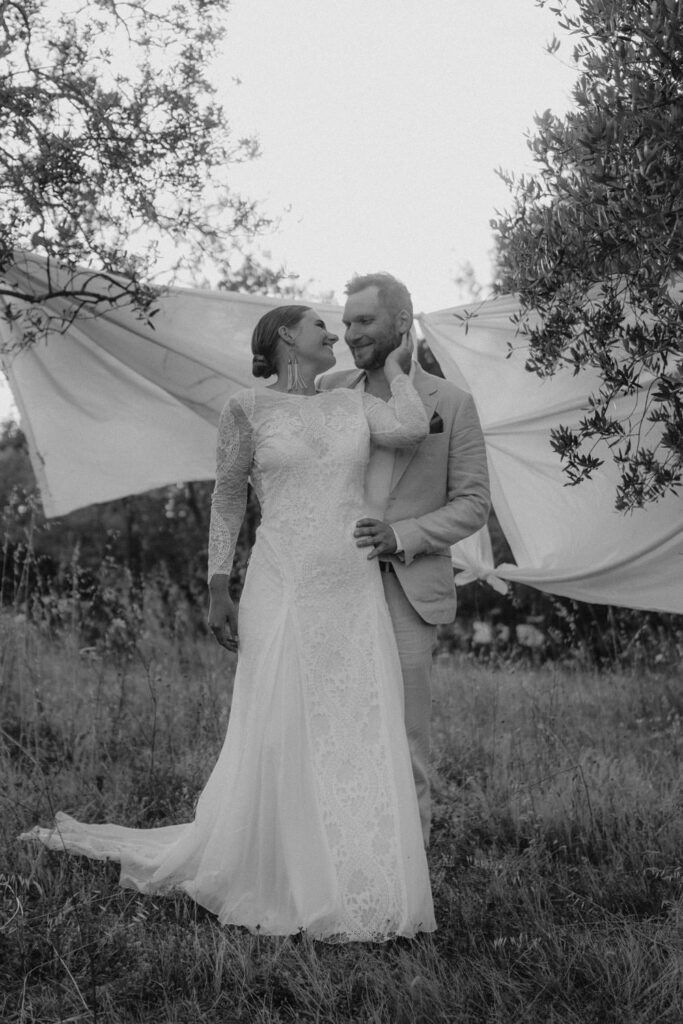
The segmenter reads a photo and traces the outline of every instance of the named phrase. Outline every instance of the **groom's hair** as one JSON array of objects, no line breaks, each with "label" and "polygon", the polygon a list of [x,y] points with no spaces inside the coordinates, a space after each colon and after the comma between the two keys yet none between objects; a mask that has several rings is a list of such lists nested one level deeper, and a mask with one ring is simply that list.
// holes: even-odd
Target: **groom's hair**
[{"label": "groom's hair", "polygon": [[386,310],[394,316],[405,309],[413,318],[413,308],[411,296],[406,286],[399,280],[387,272],[378,272],[362,275],[354,275],[345,286],[345,294],[351,295],[370,287],[377,287],[378,298]]}]

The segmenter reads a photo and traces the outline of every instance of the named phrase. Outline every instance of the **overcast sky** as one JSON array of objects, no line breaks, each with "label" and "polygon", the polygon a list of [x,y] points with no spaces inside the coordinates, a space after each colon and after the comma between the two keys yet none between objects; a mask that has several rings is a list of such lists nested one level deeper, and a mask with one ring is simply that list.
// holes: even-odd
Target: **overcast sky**
[{"label": "overcast sky", "polygon": [[[352,273],[387,269],[403,279],[413,294],[416,311],[431,311],[461,302],[452,280],[462,263],[470,260],[483,286],[490,281],[492,237],[489,221],[507,202],[507,191],[494,172],[499,167],[518,172],[532,169],[524,135],[533,125],[533,115],[548,108],[561,115],[568,107],[574,75],[569,65],[569,41],[553,57],[544,48],[558,30],[554,15],[526,0],[232,0],[227,40],[217,64],[222,81],[221,92],[236,134],[258,134],[263,156],[234,170],[235,187],[281,219],[277,231],[255,246],[320,291],[333,291],[341,302],[345,282]],[[0,418],[8,413],[9,401],[4,379],[0,378]]]},{"label": "overcast sky", "polygon": [[507,204],[507,190],[494,171],[499,167],[518,171],[532,166],[524,138],[535,114],[549,107],[561,114],[568,107],[574,75],[568,65],[569,44],[554,57],[544,51],[557,28],[556,18],[530,0],[351,0],[327,4],[318,0],[233,0],[225,68],[241,77],[242,85],[229,90],[228,108],[239,131],[255,130],[260,137],[264,156],[239,170],[238,179],[250,195],[262,198],[274,214],[290,205],[276,236],[261,243],[305,280],[311,277],[341,298],[350,273],[384,268],[403,278],[413,293],[417,310],[431,311],[457,302],[452,279],[460,263],[470,259],[483,285],[490,281],[491,217]]}]

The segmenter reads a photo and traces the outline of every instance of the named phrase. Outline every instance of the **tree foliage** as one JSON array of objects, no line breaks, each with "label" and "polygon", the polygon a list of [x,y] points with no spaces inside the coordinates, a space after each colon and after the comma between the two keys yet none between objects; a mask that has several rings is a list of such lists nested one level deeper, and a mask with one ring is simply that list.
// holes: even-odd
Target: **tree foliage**
[{"label": "tree foliage", "polygon": [[[680,488],[683,468],[683,315],[681,279],[683,268],[683,6],[682,0],[554,0],[540,0],[539,6],[551,6],[563,30],[576,38],[572,56],[577,69],[573,108],[563,119],[547,111],[539,116],[528,142],[536,164],[535,174],[519,177],[503,174],[513,195],[512,209],[495,222],[499,260],[499,289],[519,292],[522,305],[521,328],[529,345],[528,368],[544,377],[567,364],[577,373],[591,368],[598,380],[581,423],[553,431],[551,440],[572,483],[584,480],[606,458],[613,457],[621,471],[615,506],[624,510],[642,506]],[[625,399],[631,400],[631,414],[624,414]],[[561,45],[554,39],[549,50],[556,53]]]},{"label": "tree foliage", "polygon": [[[160,253],[170,271],[225,250],[236,239],[248,237],[260,223],[255,205],[232,192],[228,180],[229,164],[256,156],[257,146],[253,138],[234,139],[208,76],[216,45],[223,36],[229,0],[17,0],[0,0],[0,293],[7,319],[23,317],[22,330],[28,342],[46,327],[45,312],[38,305],[50,298],[52,313],[64,325],[78,315],[96,314],[114,303],[132,304],[143,316],[150,313],[157,290],[149,283]],[[48,259],[47,289],[18,288],[2,277],[22,248]],[[78,264],[93,270],[87,275],[76,274]],[[59,267],[60,285],[51,273]]]},{"label": "tree foliage", "polygon": [[236,266],[234,257],[222,261],[217,287],[220,290],[252,294],[260,294],[283,297],[292,300],[300,300],[306,296],[306,285],[299,283],[299,275],[289,271],[282,265],[275,269],[257,258],[253,253],[241,254],[241,262]]}]

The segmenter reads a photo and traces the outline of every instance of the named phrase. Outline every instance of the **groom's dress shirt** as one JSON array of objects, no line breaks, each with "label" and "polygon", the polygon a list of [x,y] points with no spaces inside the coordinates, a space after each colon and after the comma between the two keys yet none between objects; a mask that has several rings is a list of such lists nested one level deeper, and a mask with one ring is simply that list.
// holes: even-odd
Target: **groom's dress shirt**
[{"label": "groom's dress shirt", "polygon": [[[385,521],[387,503],[391,489],[391,484],[395,462],[396,450],[373,445],[366,471],[365,494],[368,516]],[[400,538],[395,528],[391,527],[397,542],[396,554],[400,554],[403,550]],[[410,380],[414,383],[415,369],[415,363],[411,361],[411,367],[408,375]],[[367,379],[365,375],[359,383],[360,388],[366,389]]]}]

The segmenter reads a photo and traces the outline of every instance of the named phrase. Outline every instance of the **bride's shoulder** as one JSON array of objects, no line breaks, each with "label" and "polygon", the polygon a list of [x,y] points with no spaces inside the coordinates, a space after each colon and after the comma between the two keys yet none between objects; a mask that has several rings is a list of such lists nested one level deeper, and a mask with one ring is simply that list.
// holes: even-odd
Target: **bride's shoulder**
[{"label": "bride's shoulder", "polygon": [[363,401],[363,393],[357,389],[342,387],[335,387],[334,389],[321,391],[315,401],[323,404],[330,412],[338,412],[347,415],[361,414]]},{"label": "bride's shoulder", "polygon": [[256,389],[252,387],[248,388],[241,388],[235,391],[229,398],[228,403],[232,403],[234,407],[240,407],[244,409],[253,408],[256,397]]},{"label": "bride's shoulder", "polygon": [[229,396],[222,409],[221,418],[223,419],[246,416],[248,420],[253,414],[255,399],[255,389],[251,388],[242,388],[235,391]]},{"label": "bride's shoulder", "polygon": [[364,393],[364,389],[348,384],[339,384],[331,388],[319,388],[319,397],[325,398],[332,401],[336,399],[345,402],[353,402],[358,403],[362,402],[362,397]]}]

